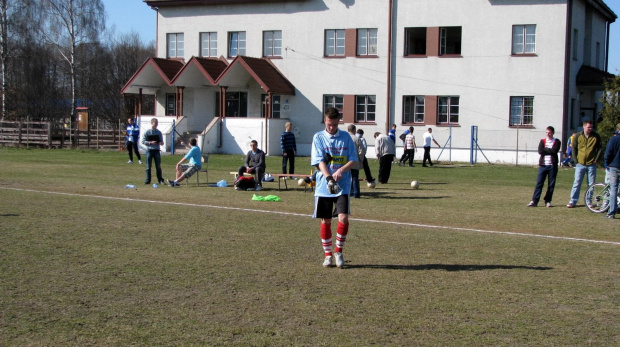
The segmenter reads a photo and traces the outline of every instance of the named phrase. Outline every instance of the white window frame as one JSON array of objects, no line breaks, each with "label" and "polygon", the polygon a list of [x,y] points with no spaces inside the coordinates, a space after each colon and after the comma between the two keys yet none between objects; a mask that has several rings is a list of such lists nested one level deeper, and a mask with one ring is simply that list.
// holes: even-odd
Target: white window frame
[{"label": "white window frame", "polygon": [[270,31],[263,31],[263,57],[282,57],[282,31],[276,30]]},{"label": "white window frame", "polygon": [[514,25],[512,33],[512,55],[527,54],[536,54],[536,25],[531,24],[529,25]]},{"label": "white window frame", "polygon": [[[533,126],[534,96],[510,96],[510,115],[509,126]],[[527,100],[530,103],[526,103]]]},{"label": "white window frame", "polygon": [[246,55],[246,31],[235,31],[228,33],[228,57],[233,58],[239,55]]},{"label": "white window frame", "polygon": [[[447,55],[461,55],[462,53],[462,27],[441,27],[440,30],[440,50],[439,54],[440,56]],[[460,28],[460,34],[459,41],[460,45],[458,53],[447,53],[448,43],[448,38],[452,39],[452,36],[448,37],[448,31],[449,29],[453,29],[456,28]]]},{"label": "white window frame", "polygon": [[402,122],[405,124],[418,123],[424,123],[425,107],[425,95],[403,95],[403,118]]},{"label": "white window frame", "polygon": [[200,32],[200,47],[201,57],[217,57],[217,32]]},{"label": "white window frame", "polygon": [[376,56],[378,52],[377,49],[378,35],[378,29],[374,28],[368,28],[364,29],[357,29],[357,56]]},{"label": "white window frame", "polygon": [[340,116],[340,121],[344,120],[343,119],[344,97],[342,94],[325,94],[327,95],[323,95],[323,114],[324,114],[328,107],[332,107],[336,108],[339,112]]},{"label": "white window frame", "polygon": [[437,124],[447,125],[452,124],[459,124],[460,108],[460,96],[439,96],[437,104]]},{"label": "white window frame", "polygon": [[325,56],[345,56],[345,29],[325,29]]},{"label": "white window frame", "polygon": [[184,33],[167,33],[167,58],[184,58]]},{"label": "white window frame", "polygon": [[355,102],[356,103],[355,110],[355,123],[367,123],[376,121],[376,95],[355,95]]}]

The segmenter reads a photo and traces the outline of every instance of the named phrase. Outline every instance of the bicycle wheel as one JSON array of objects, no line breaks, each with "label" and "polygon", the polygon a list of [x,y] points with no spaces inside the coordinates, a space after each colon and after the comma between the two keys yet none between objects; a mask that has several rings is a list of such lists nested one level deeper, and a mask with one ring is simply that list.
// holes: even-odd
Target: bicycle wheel
[{"label": "bicycle wheel", "polygon": [[584,197],[584,201],[586,206],[591,212],[596,213],[602,213],[606,211],[609,207],[609,202],[610,194],[608,185],[604,183],[595,183],[590,185],[586,191]]}]

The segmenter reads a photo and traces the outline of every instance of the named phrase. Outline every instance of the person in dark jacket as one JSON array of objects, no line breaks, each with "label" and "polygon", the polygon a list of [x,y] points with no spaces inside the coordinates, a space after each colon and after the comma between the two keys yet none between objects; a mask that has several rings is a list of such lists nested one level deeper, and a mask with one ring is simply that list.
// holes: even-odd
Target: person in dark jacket
[{"label": "person in dark jacket", "polygon": [[561,141],[555,138],[554,137],[554,129],[551,125],[546,128],[546,137],[541,140],[538,147],[538,152],[540,156],[539,161],[539,169],[535,188],[531,202],[526,206],[531,207],[536,207],[540,199],[545,180],[548,179],[548,184],[546,193],[544,199],[546,207],[552,207],[551,203],[558,170],[558,164],[559,160],[558,156],[561,146]]},{"label": "person in dark jacket", "polygon": [[295,157],[297,152],[295,135],[291,132],[292,126],[291,122],[285,122],[285,131],[281,135],[280,143],[283,155],[282,160],[282,173],[287,175],[287,161],[289,164],[289,174],[295,174]]},{"label": "person in dark jacket", "polygon": [[610,188],[610,207],[606,215],[607,218],[614,219],[618,208],[617,203],[618,186],[620,179],[620,136],[618,132],[620,132],[620,122],[617,126],[617,134],[610,139],[607,145],[604,158],[606,167],[608,173]]}]

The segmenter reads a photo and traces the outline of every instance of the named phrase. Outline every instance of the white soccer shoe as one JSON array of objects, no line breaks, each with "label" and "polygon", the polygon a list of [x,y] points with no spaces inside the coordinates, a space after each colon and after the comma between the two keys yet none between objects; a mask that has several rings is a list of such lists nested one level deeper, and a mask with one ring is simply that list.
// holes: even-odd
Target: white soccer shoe
[{"label": "white soccer shoe", "polygon": [[328,267],[333,266],[333,257],[331,256],[326,256],[324,261],[323,263],[323,267]]},{"label": "white soccer shoe", "polygon": [[343,267],[345,263],[343,256],[344,255],[340,252],[337,252],[333,255],[335,255],[336,266],[339,268],[343,268]]}]

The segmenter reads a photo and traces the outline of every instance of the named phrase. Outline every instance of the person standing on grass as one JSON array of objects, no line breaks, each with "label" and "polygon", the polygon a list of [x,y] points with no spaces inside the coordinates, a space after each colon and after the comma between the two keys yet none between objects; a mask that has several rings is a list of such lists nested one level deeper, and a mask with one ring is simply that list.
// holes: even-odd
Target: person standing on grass
[{"label": "person standing on grass", "polygon": [[379,170],[378,179],[380,183],[384,184],[388,182],[390,175],[392,162],[394,158],[396,153],[395,144],[387,135],[383,135],[379,132],[375,132],[374,136],[375,140],[375,147],[376,155],[379,161]]},{"label": "person standing on grass", "polygon": [[356,151],[358,156],[358,161],[356,163],[351,169],[352,194],[353,198],[360,198],[359,170],[363,167],[362,163],[359,159],[365,156],[365,151],[362,150],[361,141],[356,134],[356,127],[353,123],[348,126],[348,131],[355,146]]},{"label": "person standing on grass", "polygon": [[[614,219],[618,208],[617,203],[618,189],[620,178],[620,135],[617,134],[611,137],[607,145],[604,158],[605,163],[610,186],[610,204],[609,209],[606,215],[606,218]],[[620,122],[617,125],[617,133],[620,132]]]},{"label": "person standing on grass", "polygon": [[395,145],[396,137],[396,128],[397,128],[396,124],[393,124],[391,128],[388,133],[388,136],[392,141]]},{"label": "person standing on grass", "polygon": [[362,166],[364,170],[365,175],[367,183],[372,183],[376,180],[372,177],[371,171],[369,167],[367,159],[365,155],[367,152],[367,148],[368,148],[366,140],[363,136],[365,132],[361,129],[357,129],[356,133],[360,140],[360,142],[362,149],[363,155],[358,158],[362,162]]},{"label": "person standing on grass", "polygon": [[[192,147],[188,152],[176,165],[176,173],[175,180],[168,180],[169,185],[172,187],[179,187],[179,183],[186,179],[191,177],[201,169],[202,161],[202,155],[200,147],[197,146],[197,138],[191,138],[189,142]],[[183,164],[186,160],[190,160],[188,164]]]},{"label": "person standing on grass", "polygon": [[289,174],[294,174],[295,168],[295,157],[297,152],[295,135],[291,131],[292,126],[291,122],[285,122],[285,131],[281,135],[280,141],[282,152],[282,173],[287,175],[287,160],[289,165]]},{"label": "person standing on grass", "polygon": [[[313,137],[311,152],[311,165],[317,167],[313,218],[321,218],[320,235],[325,257],[323,263],[324,268],[332,266],[334,258],[338,268],[343,268],[345,263],[342,251],[349,229],[351,175],[350,171],[356,164],[358,157],[352,137],[338,129],[340,118],[338,110],[330,106],[325,112],[324,117],[325,130],[316,133]],[[338,215],[338,220],[335,252],[332,253],[332,232],[331,225],[334,212]]]},{"label": "person standing on grass", "polygon": [[258,191],[262,190],[262,179],[265,172],[266,167],[265,156],[265,152],[259,149],[258,148],[258,144],[256,140],[251,140],[250,145],[251,149],[247,153],[244,166],[239,167],[238,172],[238,179],[244,178],[244,173],[255,174],[256,178],[256,186],[255,190]]},{"label": "person standing on grass", "polygon": [[139,164],[142,164],[141,158],[138,147],[139,135],[139,126],[135,124],[132,118],[127,118],[126,135],[126,146],[128,151],[129,159],[128,164],[133,164],[133,153],[135,152],[137,159],[138,157]]},{"label": "person standing on grass", "polygon": [[431,146],[431,142],[434,142],[440,149],[440,146],[434,138],[433,134],[432,133],[432,128],[429,127],[427,132],[423,134],[424,147],[423,145],[424,150],[423,163],[422,167],[427,167],[426,162],[428,161],[429,165],[432,166],[434,165],[431,160],[430,152]]},{"label": "person standing on grass", "polygon": [[552,207],[551,203],[558,170],[558,165],[559,159],[558,154],[561,147],[561,141],[553,137],[554,135],[554,129],[551,125],[546,128],[546,137],[541,140],[538,147],[538,152],[540,156],[539,161],[539,167],[538,174],[532,200],[527,206],[530,207],[536,207],[540,199],[545,179],[548,179],[547,190],[544,199],[546,207]]},{"label": "person standing on grass", "polygon": [[587,182],[588,186],[594,183],[596,179],[597,162],[602,152],[602,145],[600,136],[597,132],[593,130],[593,122],[588,120],[583,123],[583,131],[573,136],[572,145],[573,159],[576,163],[574,180],[571,192],[571,196],[566,208],[574,208],[579,198],[581,186],[587,172]]},{"label": "person standing on grass", "polygon": [[141,143],[147,147],[146,156],[146,178],[143,184],[150,184],[151,180],[151,172],[152,162],[155,161],[157,179],[159,184],[164,184],[164,180],[162,176],[160,146],[163,146],[163,134],[157,129],[158,121],[156,118],[151,118],[151,128],[144,133]]},{"label": "person standing on grass", "polygon": [[413,134],[414,128],[410,127],[405,136],[404,145],[404,152],[399,162],[399,165],[404,165],[407,158],[409,162],[408,167],[414,167],[413,163],[414,157],[415,152],[417,152],[417,147],[415,141],[415,137]]}]

